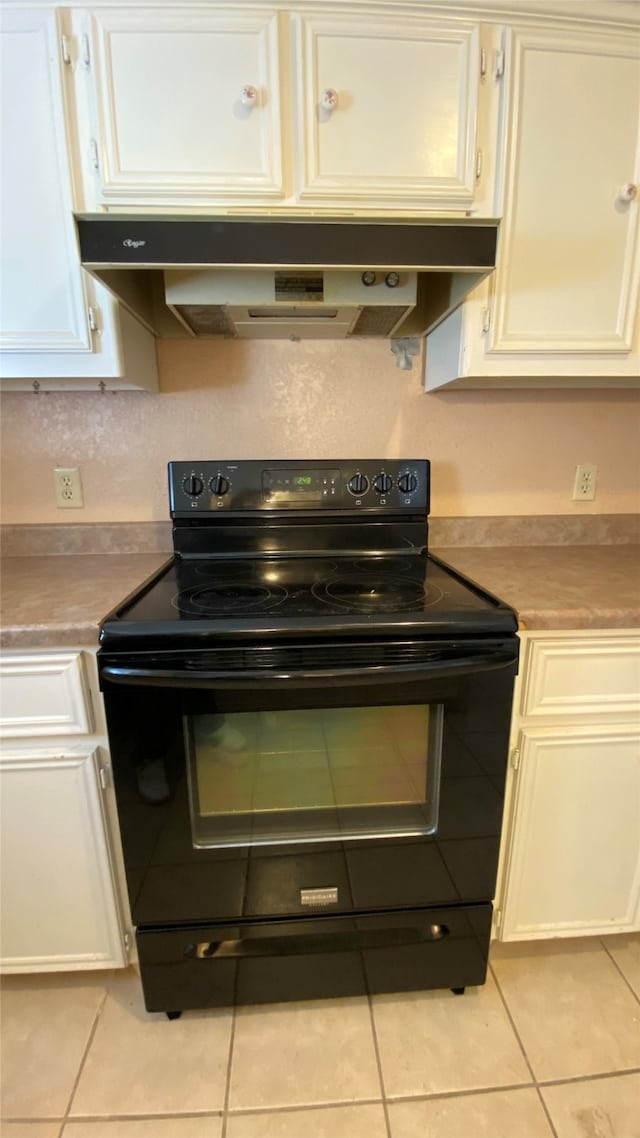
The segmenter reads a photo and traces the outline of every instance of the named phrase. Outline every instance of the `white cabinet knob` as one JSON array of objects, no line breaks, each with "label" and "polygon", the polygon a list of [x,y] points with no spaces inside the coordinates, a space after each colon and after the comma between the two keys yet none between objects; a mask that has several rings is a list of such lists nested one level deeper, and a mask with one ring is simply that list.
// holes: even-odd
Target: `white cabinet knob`
[{"label": "white cabinet knob", "polygon": [[618,200],[622,202],[631,202],[637,197],[638,191],[637,185],[633,183],[629,183],[621,187],[618,196]]},{"label": "white cabinet knob", "polygon": [[334,89],[328,88],[322,91],[320,98],[320,106],[327,111],[332,111],[337,107],[338,101],[338,94]]},{"label": "white cabinet knob", "polygon": [[252,107],[256,105],[258,100],[258,91],[253,85],[246,85],[242,88],[241,95],[241,104],[247,107]]}]

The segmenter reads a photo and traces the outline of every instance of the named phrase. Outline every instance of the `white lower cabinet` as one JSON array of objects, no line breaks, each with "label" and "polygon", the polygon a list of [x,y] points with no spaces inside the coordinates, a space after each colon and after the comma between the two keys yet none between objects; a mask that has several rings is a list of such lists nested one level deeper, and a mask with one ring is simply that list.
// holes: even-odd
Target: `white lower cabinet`
[{"label": "white lower cabinet", "polygon": [[498,914],[500,939],[513,940],[606,933],[640,929],[640,635],[636,632],[604,634],[523,634],[521,672],[516,690],[510,787],[507,800]]},{"label": "white lower cabinet", "polygon": [[127,964],[115,849],[109,838],[114,816],[108,751],[97,687],[94,656],[88,651],[6,653],[0,666],[2,704],[0,770],[0,965],[5,973],[118,967]]}]

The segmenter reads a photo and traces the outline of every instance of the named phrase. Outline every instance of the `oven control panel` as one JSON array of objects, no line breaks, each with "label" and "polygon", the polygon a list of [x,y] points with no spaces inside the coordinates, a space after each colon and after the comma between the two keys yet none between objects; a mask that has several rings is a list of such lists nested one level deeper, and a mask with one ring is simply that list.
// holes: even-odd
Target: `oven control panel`
[{"label": "oven control panel", "polygon": [[369,460],[271,461],[242,460],[235,462],[210,460],[169,462],[169,491],[172,516],[196,515],[229,512],[281,510],[286,511],[311,510],[396,512],[400,510],[429,513],[429,461],[424,459],[412,460]]}]

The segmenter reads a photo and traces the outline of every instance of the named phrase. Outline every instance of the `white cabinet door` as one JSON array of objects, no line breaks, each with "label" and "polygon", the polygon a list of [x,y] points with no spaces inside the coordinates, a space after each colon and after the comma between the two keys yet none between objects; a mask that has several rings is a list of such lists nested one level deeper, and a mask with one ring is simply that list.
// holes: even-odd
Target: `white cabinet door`
[{"label": "white cabinet door", "polygon": [[462,22],[448,24],[409,17],[350,15],[332,15],[295,16],[298,74],[298,178],[300,198],[317,200],[425,206],[429,208],[465,208],[473,204],[476,174],[476,124],[480,61],[479,25]]},{"label": "white cabinet door", "polygon": [[110,861],[106,843],[99,777],[99,757],[97,751],[74,746],[62,748],[59,753],[41,749],[4,751],[0,769],[0,884],[0,950],[2,970],[8,972],[124,966],[125,961]]},{"label": "white cabinet door", "polygon": [[513,832],[508,857],[505,891],[502,906],[501,939],[512,940],[611,932],[640,927],[640,728],[629,725],[617,726],[536,728],[522,731],[520,738]]},{"label": "white cabinet door", "polygon": [[68,166],[56,20],[54,12],[33,11],[4,11],[0,36],[0,103],[2,150],[0,177],[0,222],[2,233],[2,274],[0,292],[0,348],[14,352],[93,352],[83,274],[78,267],[72,216],[72,193]]},{"label": "white cabinet door", "polygon": [[427,339],[426,390],[433,390],[460,377],[460,386],[529,386],[593,386],[606,377],[607,386],[636,386],[640,381],[640,319],[637,312],[640,263],[640,36],[633,34],[592,33],[559,29],[514,30],[507,52],[508,101],[501,229],[496,273],[465,306],[446,321]]},{"label": "white cabinet door", "polygon": [[242,199],[248,195],[268,200],[282,196],[280,101],[278,74],[278,16],[270,11],[209,10],[181,5],[175,8],[91,9],[89,26],[95,105],[94,123],[99,151],[98,203],[203,204],[222,199]]},{"label": "white cabinet door", "polygon": [[505,351],[630,353],[638,289],[637,237],[638,200],[620,200],[622,188],[637,181],[640,126],[640,58],[637,39],[541,31],[516,33],[513,38],[510,123],[506,141],[507,157],[503,222],[489,350]]},{"label": "white cabinet door", "polygon": [[26,8],[3,12],[0,33],[0,224],[2,243],[0,278],[0,373],[4,390],[117,387],[148,388],[158,387],[154,338],[127,313],[121,311],[106,289],[94,284],[78,265],[63,89],[60,29],[54,12]]}]

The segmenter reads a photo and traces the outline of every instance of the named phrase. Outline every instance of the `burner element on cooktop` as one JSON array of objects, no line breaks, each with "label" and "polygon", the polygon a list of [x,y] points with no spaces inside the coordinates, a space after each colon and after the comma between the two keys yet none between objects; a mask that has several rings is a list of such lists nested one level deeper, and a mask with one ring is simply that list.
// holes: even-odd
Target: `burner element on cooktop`
[{"label": "burner element on cooktop", "polygon": [[317,583],[312,590],[314,597],[326,604],[346,611],[363,612],[396,612],[421,610],[428,604],[434,604],[443,595],[439,589],[430,590],[427,595],[422,581],[402,579],[392,574],[374,573],[363,573],[356,575],[342,575]]},{"label": "burner element on cooktop", "polygon": [[172,604],[184,615],[214,615],[259,612],[271,609],[282,603],[288,594],[286,589],[278,585],[269,585],[245,581],[221,581],[185,590],[177,594],[172,600]]}]

